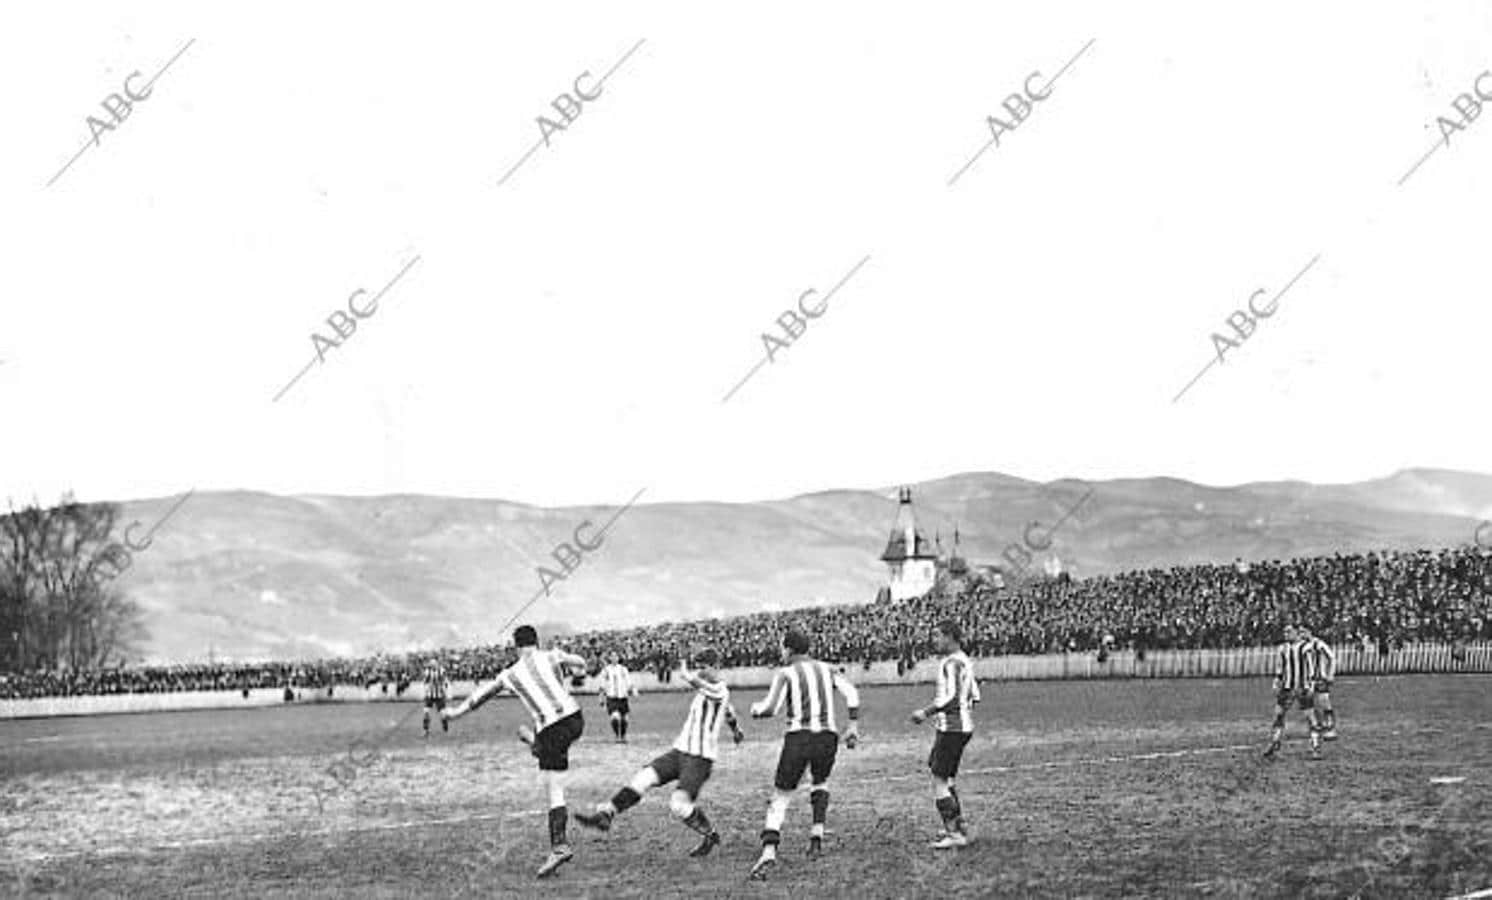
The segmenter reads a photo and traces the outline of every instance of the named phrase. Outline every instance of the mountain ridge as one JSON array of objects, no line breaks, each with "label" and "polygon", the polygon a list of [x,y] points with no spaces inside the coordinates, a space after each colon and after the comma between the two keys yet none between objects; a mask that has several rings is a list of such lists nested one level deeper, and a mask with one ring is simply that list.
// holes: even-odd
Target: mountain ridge
[{"label": "mountain ridge", "polygon": [[[158,531],[118,584],[143,605],[150,636],[143,655],[150,662],[315,658],[500,641],[503,622],[536,597],[522,617],[582,629],[871,600],[886,576],[879,558],[896,513],[896,488],[830,489],[775,500],[640,502],[621,514],[596,550],[585,552],[575,572],[544,589],[537,570],[564,571],[550,551],[589,519],[588,542],[619,507],[593,504],[547,508],[504,499],[467,499],[402,493],[378,496],[280,495],[251,491],[196,492]],[[1415,467],[1367,481],[1341,484],[1277,481],[1213,487],[1164,476],[1039,482],[993,472],[959,473],[911,485],[921,527],[950,550],[955,527],[971,563],[998,563],[1006,546],[1019,543],[1029,521],[1049,527],[1092,492],[1054,534],[1051,551],[1076,577],[1135,568],[1360,551],[1457,545],[1470,542],[1478,521],[1492,514],[1492,475]],[[138,519],[149,529],[180,497],[124,501],[122,522]]]}]

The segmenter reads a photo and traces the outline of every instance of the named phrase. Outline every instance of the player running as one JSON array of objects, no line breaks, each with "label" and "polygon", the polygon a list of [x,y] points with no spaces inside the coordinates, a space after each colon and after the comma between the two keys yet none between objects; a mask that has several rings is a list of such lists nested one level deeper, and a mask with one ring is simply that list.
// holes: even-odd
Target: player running
[{"label": "player running", "polygon": [[859,695],[855,687],[826,663],[809,658],[810,640],[802,631],[789,630],[782,641],[787,663],[775,673],[767,697],[750,707],[753,718],[767,718],[787,707],[789,715],[774,780],[775,792],[771,800],[761,835],[762,854],[750,871],[750,880],[765,880],[776,862],[781,830],[791,798],[807,769],[813,781],[810,796],[813,821],[808,853],[810,858],[820,857],[829,797],[827,782],[835,762],[839,736],[835,721],[833,691],[838,690],[844,697],[848,707],[849,724],[845,734],[845,745],[852,750],[858,742]]},{"label": "player running", "polygon": [[[449,694],[449,683],[442,665],[432,661],[424,668],[424,691],[423,738],[428,739],[430,732],[431,710],[433,707],[438,714],[444,710]],[[449,721],[442,715],[441,720],[442,732],[449,732]]]},{"label": "player running", "polygon": [[1297,636],[1305,642],[1304,652],[1308,655],[1313,675],[1312,685],[1314,705],[1319,714],[1323,740],[1330,741],[1338,739],[1335,716],[1330,694],[1335,672],[1335,656],[1330,646],[1312,633],[1308,628],[1301,627]]},{"label": "player running", "polygon": [[644,793],[651,788],[678,781],[670,799],[670,808],[683,824],[702,836],[702,842],[688,854],[692,857],[706,857],[720,842],[720,837],[703,811],[696,804],[702,788],[710,776],[718,751],[720,726],[723,722],[730,727],[734,741],[739,745],[744,737],[738,726],[735,712],[729,701],[729,690],[716,673],[721,658],[715,649],[705,649],[696,656],[697,671],[691,672],[681,660],[680,678],[696,690],[685,724],[672,748],[639,770],[628,785],[620,789],[610,801],[598,803],[594,814],[575,812],[573,817],[582,825],[604,831],[609,830],[615,817],[639,803]]},{"label": "player running", "polygon": [[532,626],[522,625],[514,630],[513,637],[520,656],[517,661],[455,708],[441,711],[445,719],[457,719],[481,705],[493,696],[504,690],[519,697],[533,719],[537,732],[525,725],[519,726],[519,736],[530,748],[537,762],[549,799],[548,821],[551,851],[537,873],[539,878],[548,877],[573,857],[573,851],[566,839],[567,811],[564,794],[564,779],[569,767],[569,747],[582,736],[584,722],[580,708],[566,687],[567,675],[585,672],[586,662],[580,657],[559,649],[539,650],[537,631]]},{"label": "player running", "polygon": [[945,654],[939,665],[936,692],[932,704],[914,711],[910,717],[913,724],[921,724],[929,718],[933,719],[936,735],[928,761],[931,772],[935,805],[943,824],[943,833],[930,845],[935,849],[950,849],[966,846],[969,841],[960,803],[954,782],[964,750],[973,735],[972,711],[980,696],[970,660],[962,648],[963,632],[956,622],[947,619],[936,627],[933,644],[938,653]]},{"label": "player running", "polygon": [[1285,641],[1279,649],[1277,674],[1273,684],[1276,697],[1275,714],[1271,741],[1264,754],[1267,759],[1275,756],[1280,750],[1286,714],[1292,699],[1297,701],[1300,709],[1305,711],[1310,731],[1311,759],[1321,759],[1321,733],[1313,702],[1312,689],[1314,674],[1311,669],[1311,658],[1304,652],[1305,642],[1300,639],[1295,625],[1286,625],[1284,631]]},{"label": "player running", "polygon": [[629,698],[637,695],[636,689],[632,682],[629,670],[620,663],[618,654],[614,651],[607,654],[607,665],[602,668],[599,674],[600,683],[598,691],[609,718],[615,742],[626,743],[626,739],[630,709]]}]

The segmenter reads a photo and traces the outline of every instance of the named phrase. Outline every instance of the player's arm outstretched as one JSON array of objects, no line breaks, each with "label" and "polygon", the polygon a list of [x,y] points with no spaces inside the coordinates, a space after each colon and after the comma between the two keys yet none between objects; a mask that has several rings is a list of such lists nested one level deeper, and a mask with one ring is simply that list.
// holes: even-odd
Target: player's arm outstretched
[{"label": "player's arm outstretched", "polygon": [[584,675],[587,669],[587,663],[583,657],[563,650],[555,650],[552,655],[552,659],[564,675]]},{"label": "player's arm outstretched", "polygon": [[833,687],[842,694],[846,701],[849,721],[844,737],[846,747],[852,750],[856,747],[860,738],[858,727],[858,719],[860,700],[858,691],[848,678],[842,674],[835,672],[832,677]]},{"label": "player's arm outstretched", "polygon": [[679,662],[678,673],[680,680],[691,687],[696,689],[707,688],[713,684],[707,681],[696,672],[689,669],[687,660],[681,659]]},{"label": "player's arm outstretched", "polygon": [[780,711],[786,700],[788,679],[785,671],[780,669],[774,674],[767,696],[750,707],[750,713],[753,718],[769,718]]},{"label": "player's arm outstretched", "polygon": [[504,689],[504,682],[498,678],[479,688],[470,695],[461,703],[454,707],[446,707],[441,710],[442,719],[449,720],[458,719],[479,707]]}]

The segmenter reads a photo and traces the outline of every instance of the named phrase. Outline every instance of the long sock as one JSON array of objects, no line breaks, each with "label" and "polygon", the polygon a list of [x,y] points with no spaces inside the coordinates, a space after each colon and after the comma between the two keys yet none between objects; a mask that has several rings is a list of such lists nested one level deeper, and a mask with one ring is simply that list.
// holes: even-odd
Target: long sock
[{"label": "long sock", "polygon": [[936,807],[945,828],[950,832],[957,832],[961,831],[958,821],[959,814],[957,800],[952,795],[943,797],[937,798]]},{"label": "long sock", "polygon": [[829,790],[821,788],[814,788],[810,794],[812,813],[812,836],[820,838],[824,836],[825,826],[829,801]]},{"label": "long sock", "polygon": [[549,834],[551,846],[556,847],[566,844],[567,807],[563,805],[555,807],[551,807],[549,811]]},{"label": "long sock", "polygon": [[619,726],[619,736],[625,740],[628,728],[628,723],[626,717],[621,717],[618,722]]},{"label": "long sock", "polygon": [[618,716],[612,716],[609,721],[610,727],[615,737],[620,737],[621,733],[620,728],[620,720]]},{"label": "long sock", "polygon": [[765,827],[761,833],[762,851],[763,858],[775,858],[777,849],[780,842],[780,831]]},{"label": "long sock", "polygon": [[778,845],[781,837],[780,830],[785,818],[791,795],[779,792],[769,802],[768,810],[761,837],[763,848],[763,856],[767,858],[775,858]]},{"label": "long sock", "polygon": [[699,807],[695,807],[695,809],[686,817],[682,820],[684,824],[692,830],[701,835],[707,835],[711,833],[713,829],[707,817]]},{"label": "long sock", "polygon": [[630,787],[623,787],[614,796],[610,802],[618,814],[625,811],[638,804],[641,799],[641,795]]}]

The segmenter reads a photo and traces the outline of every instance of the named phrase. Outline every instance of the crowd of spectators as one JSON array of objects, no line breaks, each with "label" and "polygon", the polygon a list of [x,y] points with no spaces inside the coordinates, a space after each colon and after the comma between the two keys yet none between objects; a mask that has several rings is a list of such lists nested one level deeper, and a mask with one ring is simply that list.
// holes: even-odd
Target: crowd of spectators
[{"label": "crowd of spectators", "polygon": [[[913,600],[811,608],[590,632],[565,638],[557,643],[598,664],[614,651],[629,668],[665,674],[691,649],[709,645],[720,650],[726,667],[775,664],[782,632],[798,627],[814,636],[816,656],[846,664],[896,659],[909,665],[932,654],[931,624],[951,617],[963,626],[971,656],[1093,651],[1119,646],[1140,650],[1264,646],[1277,642],[1286,621],[1303,621],[1327,642],[1376,644],[1382,650],[1416,641],[1454,642],[1492,639],[1492,553],[1476,547],[1433,550],[1369,552],[1251,563],[1181,566],[1075,579],[1066,575],[1025,581],[1006,589],[981,581],[955,581]],[[307,663],[207,664],[0,675],[0,698],[277,687],[326,688],[341,684],[392,686],[399,693],[437,659],[453,680],[489,678],[513,660],[512,647],[490,646],[358,659],[330,659]]]}]

